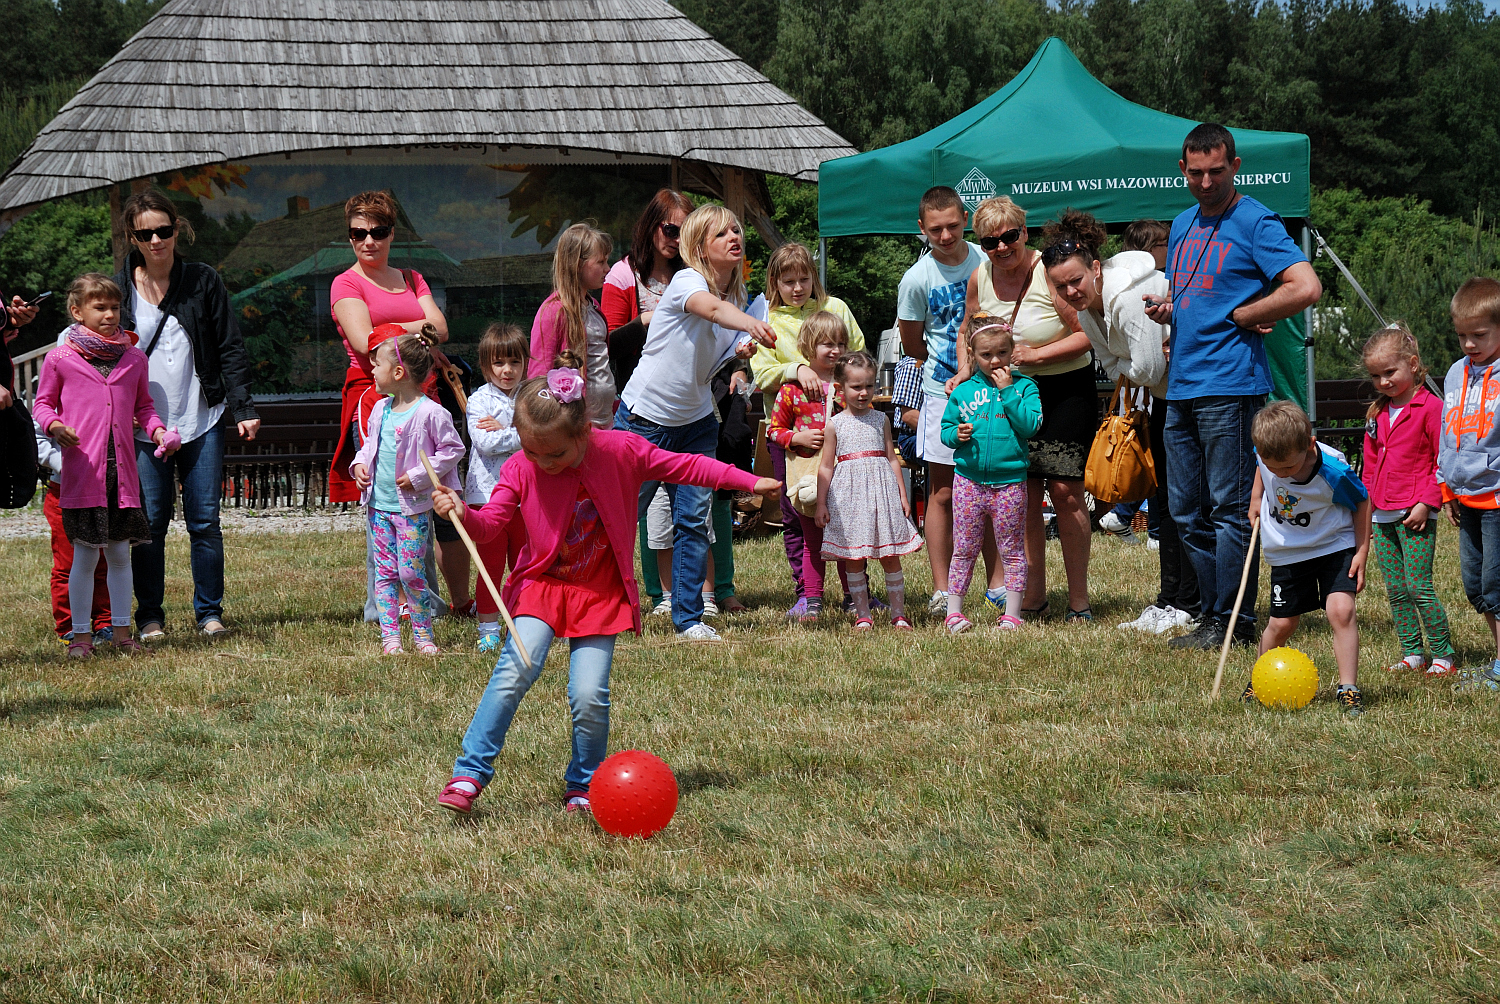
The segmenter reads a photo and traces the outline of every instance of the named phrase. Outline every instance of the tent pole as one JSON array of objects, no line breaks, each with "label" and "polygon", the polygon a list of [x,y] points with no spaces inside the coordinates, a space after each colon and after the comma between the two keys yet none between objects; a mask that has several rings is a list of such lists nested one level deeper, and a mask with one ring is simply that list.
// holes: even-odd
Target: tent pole
[{"label": "tent pole", "polygon": [[827,289],[827,243],[825,238],[820,237],[818,243],[818,265],[819,281],[823,288]]},{"label": "tent pole", "polygon": [[[1314,362],[1313,307],[1309,306],[1304,311],[1304,329],[1308,414],[1309,418],[1315,425],[1317,421],[1317,398]],[[1312,245],[1310,220],[1304,219],[1301,237],[1302,250],[1308,261],[1312,261]]]}]

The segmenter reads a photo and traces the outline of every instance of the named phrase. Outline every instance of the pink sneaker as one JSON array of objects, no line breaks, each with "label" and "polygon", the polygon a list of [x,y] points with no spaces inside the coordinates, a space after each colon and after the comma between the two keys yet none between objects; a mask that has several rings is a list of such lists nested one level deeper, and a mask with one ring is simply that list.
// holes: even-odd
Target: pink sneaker
[{"label": "pink sneaker", "polygon": [[[455,812],[466,815],[472,812],[474,803],[482,792],[483,786],[475,779],[459,776],[453,778],[443,789],[437,800],[440,806]],[[473,786],[475,790],[470,794],[461,783]]]}]

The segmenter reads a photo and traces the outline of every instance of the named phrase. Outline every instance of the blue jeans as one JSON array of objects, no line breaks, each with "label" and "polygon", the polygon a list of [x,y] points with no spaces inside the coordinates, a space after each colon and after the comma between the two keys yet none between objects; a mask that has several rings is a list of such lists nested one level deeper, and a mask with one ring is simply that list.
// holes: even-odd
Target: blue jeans
[{"label": "blue jeans", "polygon": [[1459,511],[1460,572],[1466,595],[1475,610],[1481,614],[1500,614],[1500,509],[1477,509],[1461,505]]},{"label": "blue jeans", "polygon": [[[540,674],[554,636],[551,626],[536,617],[516,617],[516,629],[533,663],[526,668],[512,638],[507,639],[462,743],[462,753],[455,763],[453,776],[470,778],[487,786],[494,774],[493,763],[500,751],[518,705]],[[616,636],[602,635],[570,639],[568,697],[573,723],[572,757],[564,777],[568,790],[587,791],[593,774],[606,755],[609,727],[609,676]]]},{"label": "blue jeans", "polygon": [[152,542],[132,548],[133,583],[137,604],[137,624],[164,623],[165,540],[175,505],[175,480],[180,481],[185,523],[190,539],[190,565],[194,586],[193,607],[197,624],[222,617],[224,552],[220,520],[223,430],[217,425],[162,460],[154,456],[155,444],[134,441],[143,505],[152,535]]},{"label": "blue jeans", "polygon": [[[1250,430],[1254,415],[1265,403],[1264,395],[1219,396],[1169,402],[1164,433],[1170,513],[1178,526],[1182,547],[1198,579],[1202,619],[1228,626],[1244,565],[1250,534],[1248,508],[1256,465]],[[1254,632],[1259,561],[1249,577],[1238,623],[1229,627],[1242,634]]]},{"label": "blue jeans", "polygon": [[[705,487],[667,484],[666,488],[672,507],[674,529],[672,577],[673,583],[672,622],[680,633],[701,622],[703,614],[702,589],[706,576],[709,547],[708,529],[714,490]],[[719,431],[718,422],[712,414],[681,427],[663,426],[635,416],[621,403],[616,413],[616,428],[637,434],[663,449],[680,453],[692,453],[713,457],[717,449]],[[638,502],[638,515],[643,518],[660,482],[653,481],[642,484]]]}]

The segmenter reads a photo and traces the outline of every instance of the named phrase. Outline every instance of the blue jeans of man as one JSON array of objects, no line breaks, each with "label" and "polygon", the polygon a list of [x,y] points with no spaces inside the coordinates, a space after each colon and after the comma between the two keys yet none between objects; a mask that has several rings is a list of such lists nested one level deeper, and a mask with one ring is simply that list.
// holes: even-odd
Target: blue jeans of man
[{"label": "blue jeans of man", "polygon": [[[462,752],[454,764],[454,777],[469,777],[484,787],[494,776],[493,762],[499,754],[518,705],[539,676],[555,634],[544,620],[522,615],[516,618],[516,630],[533,663],[529,667],[522,661],[513,636],[505,644],[462,743]],[[572,757],[564,777],[567,790],[587,791],[593,774],[606,755],[609,727],[609,676],[616,636],[602,635],[570,638],[568,697],[573,722]]]},{"label": "blue jeans of man", "polygon": [[1460,504],[1459,513],[1460,573],[1466,596],[1475,610],[1481,614],[1500,615],[1500,509],[1479,509]]},{"label": "blue jeans of man", "polygon": [[195,620],[200,625],[211,619],[222,618],[224,553],[220,519],[223,429],[215,426],[162,460],[155,457],[155,444],[135,441],[142,502],[152,534],[151,542],[132,548],[132,573],[137,606],[137,624],[164,623],[165,540],[175,506],[176,484],[180,480],[185,523],[190,540],[190,565],[194,585],[193,604]]},{"label": "blue jeans of man", "polygon": [[[1250,534],[1248,507],[1256,466],[1250,431],[1253,418],[1266,401],[1263,395],[1221,396],[1169,401],[1164,433],[1170,513],[1177,524],[1182,547],[1198,579],[1202,619],[1228,626],[1245,560]],[[1249,577],[1238,623],[1229,626],[1242,635],[1254,633],[1258,574],[1256,566]]]},{"label": "blue jeans of man", "polygon": [[[672,508],[674,530],[672,571],[673,599],[672,622],[679,633],[702,621],[703,614],[702,587],[706,578],[709,544],[708,531],[714,490],[705,487],[667,484],[666,488]],[[681,427],[664,426],[632,415],[622,402],[616,413],[616,428],[637,434],[663,449],[679,453],[692,453],[713,457],[718,449],[719,424],[713,414]],[[638,515],[644,517],[660,482],[653,481],[642,484],[638,502]]]}]

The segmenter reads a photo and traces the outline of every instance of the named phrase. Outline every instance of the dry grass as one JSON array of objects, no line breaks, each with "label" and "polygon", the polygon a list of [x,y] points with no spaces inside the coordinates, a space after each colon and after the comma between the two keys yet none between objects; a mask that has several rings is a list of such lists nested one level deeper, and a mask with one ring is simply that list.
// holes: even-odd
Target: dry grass
[{"label": "dry grass", "polygon": [[[1096,628],[1033,627],[1014,638],[986,630],[952,641],[928,623],[914,636],[853,637],[842,622],[803,632],[778,620],[790,596],[776,540],[742,546],[740,585],[756,612],[729,622],[728,645],[680,646],[659,627],[618,649],[611,748],[651,748],[676,768],[684,793],[674,825],[651,842],[615,840],[557,808],[569,738],[559,655],[522,708],[481,813],[459,822],[433,806],[489,667],[477,654],[379,659],[373,630],[355,622],[363,587],[361,539],[348,535],[228,539],[232,638],[214,646],[187,637],[185,620],[155,657],[65,663],[43,609],[47,555],[43,542],[0,542],[0,601],[11,614],[0,631],[0,1000],[871,1001],[1500,1001],[1496,705],[1379,671],[1396,653],[1379,578],[1361,601],[1368,714],[1349,723],[1326,698],[1294,714],[1204,701],[1214,659],[1168,653],[1161,641],[1114,631],[1149,594],[1155,557],[1096,538]],[[1465,657],[1483,657],[1482,627],[1459,596],[1451,531],[1441,539],[1442,584]],[[1330,674],[1327,628],[1314,616],[1300,641]],[[468,647],[467,626],[442,624],[440,643]],[[1251,660],[1237,654],[1228,687],[1237,694]],[[189,588],[182,574],[168,582],[178,616]],[[168,567],[186,573],[186,547],[174,538]],[[927,576],[921,560],[907,565],[915,593]]]}]

